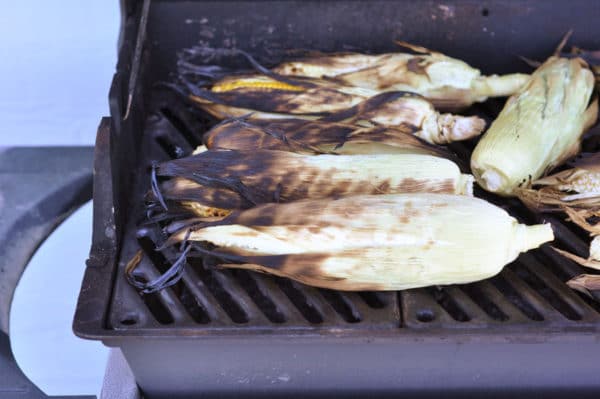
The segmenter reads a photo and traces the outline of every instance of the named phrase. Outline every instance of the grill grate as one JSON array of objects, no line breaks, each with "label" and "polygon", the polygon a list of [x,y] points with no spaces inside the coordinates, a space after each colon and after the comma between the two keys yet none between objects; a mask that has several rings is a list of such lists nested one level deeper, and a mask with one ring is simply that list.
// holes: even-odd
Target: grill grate
[{"label": "grill grate", "polygon": [[[525,325],[554,327],[568,325],[585,327],[600,322],[600,308],[596,302],[568,288],[564,282],[582,271],[578,265],[553,253],[552,248],[544,247],[521,256],[499,275],[489,280],[461,286],[433,287],[396,292],[339,292],[309,287],[290,280],[242,270],[217,270],[213,259],[189,258],[182,280],[170,288],[154,294],[141,296],[123,278],[124,261],[120,266],[109,320],[113,328],[133,330],[180,327],[200,332],[215,329],[319,330],[392,329],[431,329],[441,328],[464,329]],[[140,215],[138,221],[142,219],[141,199],[148,188],[147,176],[151,163],[189,154],[201,141],[200,135],[211,122],[169,93],[157,94],[159,111],[147,120],[142,153],[146,156],[141,180],[136,185],[137,200],[133,201],[134,215]],[[130,259],[140,247],[145,255],[136,272],[142,279],[151,280],[166,270],[177,257],[172,250],[154,251],[155,247],[165,239],[159,225],[139,229],[132,217],[125,232],[122,259]],[[555,226],[558,245],[582,255],[587,249],[583,232],[568,227],[556,216],[543,216]],[[538,218],[516,202],[489,198],[523,221],[532,222]],[[475,106],[470,111],[489,120],[503,106],[501,101]],[[468,159],[474,143],[465,143],[453,148],[462,159]]]}]

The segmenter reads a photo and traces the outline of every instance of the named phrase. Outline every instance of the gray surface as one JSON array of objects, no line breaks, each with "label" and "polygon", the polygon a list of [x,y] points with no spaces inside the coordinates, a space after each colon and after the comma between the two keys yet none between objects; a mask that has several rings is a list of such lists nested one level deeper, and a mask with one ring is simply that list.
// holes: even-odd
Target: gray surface
[{"label": "gray surface", "polygon": [[[100,343],[78,339],[72,332],[71,323],[91,240],[90,233],[91,229],[92,203],[88,202],[66,219],[40,247],[29,263],[15,292],[11,311],[10,324],[11,347],[20,367],[27,376],[42,390],[49,395],[75,395],[90,394],[99,395],[109,350]],[[32,315],[43,313],[44,326],[40,329],[40,320]],[[81,245],[70,245],[74,241],[81,241]],[[55,254],[61,254],[59,259]]]},{"label": "gray surface", "polygon": [[[8,317],[13,291],[28,260],[33,254],[42,240],[72,211],[74,206],[79,206],[83,200],[87,200],[91,197],[92,147],[54,147],[50,148],[0,148],[0,226],[0,248],[2,252],[0,259],[0,330],[9,333]],[[80,237],[85,241],[78,243],[89,248],[90,232]],[[60,251],[47,255],[54,259],[62,259],[65,248]],[[50,320],[38,320],[41,325],[53,322]],[[48,280],[60,285],[59,279]]]},{"label": "gray surface", "polygon": [[[0,398],[5,399],[50,399],[39,389],[31,383],[18,367],[13,358],[10,349],[10,343],[7,336],[0,330]],[[75,396],[61,396],[52,396],[51,399],[93,399],[96,396],[83,396],[79,395]]]},{"label": "gray surface", "polygon": [[141,395],[135,382],[133,374],[122,353],[118,348],[112,348],[110,352],[100,399],[140,399]]},{"label": "gray surface", "polygon": [[[25,0],[16,2],[2,1],[0,16],[0,52],[3,56],[0,65],[2,88],[0,92],[0,146],[31,145],[93,145],[97,126],[101,116],[108,114],[107,96],[116,60],[116,44],[120,19],[118,0],[64,0],[58,3],[41,0]],[[48,282],[45,294],[51,303],[76,299],[79,286],[68,285],[79,277],[74,274],[65,279],[56,278],[56,274],[61,272],[59,264],[72,267],[78,262],[82,271],[84,258],[74,256],[65,245],[57,245],[48,251],[44,250],[44,264],[54,266],[29,271],[33,275],[40,273],[39,278]],[[37,183],[48,192],[59,190],[62,179],[51,179],[51,167],[46,165],[46,173],[31,173],[27,180],[7,181],[7,165],[3,164],[0,176],[0,238],[7,231],[15,231],[13,223],[26,207],[32,205],[28,195],[14,203],[2,196],[10,185],[17,185],[32,191]],[[27,342],[36,343],[43,335],[48,339],[54,339],[53,331],[63,328],[74,338],[70,330],[70,321],[74,310],[72,305],[62,305],[46,313],[39,308],[24,315],[37,322],[39,327],[33,331],[18,331],[22,346],[27,348]],[[6,267],[18,258],[15,252],[3,252],[0,260],[0,328],[6,332],[8,328],[8,299],[22,269],[14,267],[10,273]],[[67,212],[48,221],[30,224],[17,235],[10,236],[13,244],[26,237],[28,242],[35,242],[55,226]],[[90,239],[89,221],[79,218],[78,226],[72,226],[80,240],[68,243],[88,252]],[[56,351],[64,355],[57,359],[67,362],[69,357],[84,355],[75,344],[59,347],[59,339],[53,342]],[[27,354],[19,353],[19,362],[35,364],[42,354],[31,351]],[[21,285],[19,289],[25,298],[35,299],[38,293],[33,286]],[[49,378],[62,372],[62,367],[56,366],[43,369]],[[76,385],[66,380],[56,392],[71,392]],[[0,392],[0,398],[25,397],[23,392]],[[105,365],[101,363],[81,367],[82,374]],[[19,249],[28,259],[37,245]],[[81,171],[67,167],[63,177],[72,177]],[[67,152],[62,161],[65,166],[72,160]],[[31,214],[30,221],[42,215]],[[29,160],[33,167],[41,163]],[[101,385],[101,375],[95,382]],[[11,382],[3,379],[1,385]]]},{"label": "gray surface", "polygon": [[[366,337],[362,339],[324,338],[304,339],[300,337],[279,338],[265,335],[252,338],[234,339],[211,338],[162,342],[158,340],[133,341],[122,347],[140,386],[154,398],[192,397],[189,392],[201,392],[206,395],[237,397],[241,395],[303,397],[311,396],[328,397],[350,396],[361,397],[398,396],[400,391],[411,397],[440,397],[440,391],[446,397],[466,397],[470,394],[483,396],[487,393],[503,394],[507,397],[529,397],[533,391],[540,397],[553,397],[561,392],[580,397],[598,397],[600,382],[597,365],[600,352],[597,335],[568,340],[563,337],[546,338],[530,336],[530,342],[515,343],[508,339],[483,342],[462,337],[458,340],[444,339],[423,342],[417,336],[412,340],[381,339]],[[180,371],[165,378],[165,370],[175,369]]]},{"label": "gray surface", "polygon": [[[90,385],[96,382],[98,394],[103,372],[106,349],[99,344],[78,340],[71,332],[71,320],[90,242],[91,204],[59,226],[56,232],[38,248],[42,240],[77,207],[91,198],[91,163],[93,147],[70,147],[30,148],[4,148],[0,153],[0,220],[0,290],[0,321],[3,328],[0,359],[0,397],[45,398],[45,394],[56,395],[94,393]],[[29,261],[35,250],[35,256]]]}]

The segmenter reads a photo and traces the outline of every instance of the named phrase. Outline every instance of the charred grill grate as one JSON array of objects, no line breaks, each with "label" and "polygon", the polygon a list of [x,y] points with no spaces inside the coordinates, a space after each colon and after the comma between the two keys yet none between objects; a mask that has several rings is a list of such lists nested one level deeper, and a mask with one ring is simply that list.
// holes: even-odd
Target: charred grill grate
[{"label": "charred grill grate", "polygon": [[[303,329],[307,330],[330,329],[407,329],[441,328],[466,329],[520,325],[545,326],[585,326],[600,322],[599,308],[596,302],[568,288],[563,282],[581,272],[580,267],[554,254],[552,249],[547,246],[520,257],[497,276],[488,280],[467,285],[408,290],[400,293],[340,292],[309,287],[289,280],[241,270],[218,270],[213,259],[190,258],[180,282],[156,294],[140,295],[123,278],[123,261],[117,278],[110,319],[113,328],[134,330],[178,327],[198,330],[223,329]],[[138,201],[133,201],[134,215],[139,215],[138,221],[142,219],[141,199],[148,188],[147,176],[151,163],[189,154],[201,141],[201,134],[211,122],[170,94],[161,92],[156,96],[162,100],[156,108],[158,112],[147,120],[142,153],[146,156],[136,189]],[[154,248],[165,239],[158,224],[139,228],[132,219],[125,232],[123,259],[130,259],[140,247],[145,255],[136,273],[145,280],[153,279],[166,270],[177,257],[173,251],[156,252]],[[555,224],[558,244],[578,253],[585,253],[584,233],[568,227],[558,217],[544,217]],[[517,202],[489,198],[523,221],[531,222],[536,218]],[[501,101],[472,108],[472,112],[489,119],[502,107]],[[473,142],[453,148],[462,159],[468,159]]]},{"label": "charred grill grate", "polygon": [[[303,328],[327,327],[354,328],[358,325],[391,329],[399,326],[399,307],[396,293],[345,293],[313,288],[281,278],[272,277],[242,270],[220,270],[215,267],[214,259],[190,258],[181,280],[170,288],[153,294],[141,295],[123,279],[123,263],[117,277],[110,321],[113,328],[122,329],[164,328],[180,327],[209,329],[214,328],[280,327]],[[139,248],[145,253],[135,273],[139,279],[150,280],[167,270],[176,258],[174,251],[167,250],[159,251],[154,250],[165,238],[159,225],[147,225],[142,228],[136,227],[140,220],[144,220],[144,211],[140,205],[148,186],[146,179],[152,161],[160,161],[188,154],[201,142],[201,136],[193,132],[203,132],[210,121],[204,120],[195,112],[190,112],[182,102],[166,93],[158,112],[147,120],[143,146],[147,158],[142,163],[141,180],[136,183],[135,190],[140,201],[133,201],[133,215],[139,215],[130,221],[125,231],[122,259],[130,259]]]}]

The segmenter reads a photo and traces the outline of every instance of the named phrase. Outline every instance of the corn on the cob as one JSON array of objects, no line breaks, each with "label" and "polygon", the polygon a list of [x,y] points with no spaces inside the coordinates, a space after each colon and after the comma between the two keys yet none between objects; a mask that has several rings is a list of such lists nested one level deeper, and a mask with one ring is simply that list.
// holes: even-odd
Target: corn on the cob
[{"label": "corn on the cob", "polygon": [[243,268],[288,277],[313,286],[343,290],[398,290],[438,284],[467,283],[493,276],[521,253],[554,239],[550,225],[527,226],[520,224],[499,207],[473,197],[439,194],[421,193],[372,196],[368,195],[347,197],[336,200],[309,200],[283,204],[269,204],[234,213],[221,221],[182,230],[172,236],[168,245],[184,239],[210,242],[219,248],[212,252],[223,259],[224,267]]},{"label": "corn on the cob", "polygon": [[428,49],[402,42],[398,43],[420,54],[396,53],[369,55],[351,53],[314,56],[296,61],[282,63],[272,70],[277,74],[291,76],[301,76],[317,78],[328,78],[347,86],[355,86],[377,91],[389,91],[402,90],[418,93],[429,99],[438,109],[453,110],[468,107],[473,103],[485,101],[488,97],[507,96],[512,95],[526,83],[529,76],[524,74],[482,76],[480,71],[462,61]]},{"label": "corn on the cob", "polygon": [[[438,113],[429,102],[422,97],[411,93],[401,92],[389,92],[371,98],[360,103],[355,106],[314,121],[308,121],[298,118],[277,119],[269,118],[262,119],[254,115],[248,115],[243,119],[254,125],[280,133],[269,139],[271,143],[284,136],[291,138],[296,137],[297,142],[314,145],[331,143],[334,139],[338,144],[344,142],[346,137],[355,137],[368,138],[368,130],[363,130],[358,134],[351,133],[353,129],[381,127],[393,127],[414,135],[432,144],[447,144],[454,141],[469,139],[480,134],[485,126],[485,122],[480,118]],[[209,139],[225,132],[232,133],[232,127],[243,129],[243,123],[234,121],[217,126],[209,135]],[[381,129],[376,129],[372,132],[381,132]],[[379,141],[375,137],[373,141]],[[212,143],[208,143],[209,149]],[[226,146],[222,148],[231,148]]]},{"label": "corn on the cob", "polygon": [[596,101],[588,106],[594,85],[592,74],[583,60],[551,57],[535,71],[528,83],[516,94],[509,99],[505,107],[475,148],[471,160],[472,171],[480,185],[486,190],[508,196],[513,195],[516,188],[527,185],[578,152],[583,132],[597,120],[598,105]]},{"label": "corn on the cob", "polygon": [[[169,161],[160,165],[157,170],[158,175],[177,178],[171,182],[163,185],[163,194],[167,199],[197,202],[203,206],[215,207],[221,210],[242,208],[269,202],[285,202],[308,198],[340,197],[356,194],[380,194],[406,192],[433,192],[472,195],[473,178],[469,175],[463,175],[454,163],[446,159],[427,155],[413,154],[341,155],[302,155],[289,152],[263,150],[251,151],[211,150],[192,156]],[[206,209],[202,207],[202,213],[207,213]]]},{"label": "corn on the cob", "polygon": [[279,118],[291,115],[298,115],[307,118],[315,118],[329,113],[346,109],[351,107],[366,99],[377,95],[377,91],[353,87],[346,87],[335,83],[317,79],[298,78],[295,84],[283,82],[268,76],[260,74],[251,75],[236,75],[228,76],[214,83],[209,92],[197,89],[188,97],[200,107],[215,117],[221,119],[232,117],[240,117],[252,112],[258,117],[267,118]]}]

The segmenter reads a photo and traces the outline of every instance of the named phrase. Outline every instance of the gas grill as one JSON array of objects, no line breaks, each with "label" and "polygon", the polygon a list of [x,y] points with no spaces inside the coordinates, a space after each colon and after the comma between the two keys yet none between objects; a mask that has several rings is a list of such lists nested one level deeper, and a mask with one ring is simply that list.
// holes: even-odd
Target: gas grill
[{"label": "gas grill", "polygon": [[[600,48],[600,3],[581,1],[365,1],[147,1],[124,1],[124,16],[118,67],[110,93],[111,117],[103,119],[98,130],[94,166],[94,221],[93,242],[74,320],[74,332],[81,337],[100,340],[123,351],[142,392],[149,398],[206,396],[337,396],[473,394],[574,393],[591,396],[600,392],[597,361],[600,354],[600,291],[591,298],[571,290],[564,282],[582,272],[578,265],[557,255],[548,245],[522,255],[495,278],[467,285],[436,287],[395,292],[340,292],[309,287],[292,281],[241,270],[217,270],[213,259],[189,258],[181,281],[155,294],[141,295],[125,278],[124,267],[140,248],[145,254],[135,273],[148,282],[166,271],[178,257],[173,250],[154,250],[164,237],[159,225],[146,224],[143,198],[149,188],[151,164],[189,154],[202,140],[202,135],[214,122],[175,93],[156,84],[175,80],[178,63],[206,48],[242,49],[267,66],[286,58],[289,49],[352,50],[377,53],[396,50],[394,39],[413,42],[462,59],[490,74],[528,70],[518,55],[541,60],[548,56],[564,33],[574,27],[573,43],[585,48]],[[524,222],[552,221],[558,246],[583,256],[587,253],[587,234],[554,215],[534,215],[517,201],[489,196],[485,197]],[[502,109],[503,101],[492,100],[467,110],[490,121]],[[468,159],[473,143],[452,146],[462,160]]]}]

